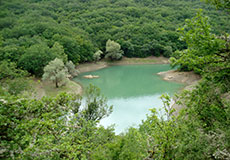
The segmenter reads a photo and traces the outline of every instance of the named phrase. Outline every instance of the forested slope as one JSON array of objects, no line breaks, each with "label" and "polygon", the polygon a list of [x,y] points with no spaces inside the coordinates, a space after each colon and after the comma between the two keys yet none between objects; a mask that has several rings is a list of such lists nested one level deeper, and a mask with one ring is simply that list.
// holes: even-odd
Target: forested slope
[{"label": "forested slope", "polygon": [[179,26],[183,25],[185,19],[190,18],[194,16],[198,8],[203,8],[205,13],[211,18],[211,22],[214,27],[213,32],[219,34],[223,31],[229,31],[230,22],[226,12],[216,11],[214,7],[206,5],[198,0],[156,0],[158,1],[144,0],[141,1],[135,0],[39,0],[11,0],[0,2],[0,33],[2,36],[2,50],[0,54],[0,60],[9,60],[18,64],[16,65],[36,75],[41,75],[42,69],[50,61],[54,59],[63,49],[69,60],[73,61],[75,64],[80,62],[93,61],[92,54],[99,49],[105,52],[105,44],[108,39],[112,39],[120,44],[125,56],[132,57],[144,57],[152,55],[159,56],[159,55],[170,56],[173,51],[185,48],[186,44],[178,40],[179,36],[176,30]]}]

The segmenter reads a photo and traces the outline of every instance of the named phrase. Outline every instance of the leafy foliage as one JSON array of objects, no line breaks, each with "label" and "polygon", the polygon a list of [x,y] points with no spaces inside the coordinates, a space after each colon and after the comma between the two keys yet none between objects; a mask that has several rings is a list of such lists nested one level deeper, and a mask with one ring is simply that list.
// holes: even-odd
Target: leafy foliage
[{"label": "leafy foliage", "polygon": [[36,44],[32,46],[31,46],[27,49],[25,54],[21,56],[21,57],[18,62],[18,65],[29,72],[37,76],[41,76],[43,73],[43,68],[51,61],[55,59],[56,55],[50,51],[49,47],[45,44],[44,43],[42,44]]},{"label": "leafy foliage", "polygon": [[68,59],[66,54],[64,53],[64,49],[62,45],[61,45],[57,42],[55,42],[51,49],[51,52],[55,54],[56,55],[58,55],[56,57],[60,59],[65,63],[66,63]]},{"label": "leafy foliage", "polygon": [[[0,115],[1,113],[0,122],[1,158],[20,159],[64,159],[88,159],[95,149],[103,144],[112,140],[114,136],[113,129],[111,128],[106,129],[102,127],[97,127],[99,121],[102,118],[101,115],[106,113],[99,113],[93,117],[98,120],[98,121],[94,121],[89,113],[85,115],[85,109],[80,110],[81,97],[63,93],[54,98],[45,97],[40,100],[30,99],[21,97],[9,96],[0,98]],[[97,110],[97,112],[103,111],[102,107],[106,105],[101,105],[106,101],[98,101],[101,108],[101,110]],[[92,88],[90,94],[94,94]],[[85,107],[89,108],[88,103]]]},{"label": "leafy foliage", "polygon": [[12,62],[2,61],[0,63],[0,80],[9,79],[13,79],[15,78],[27,76],[29,74],[25,71],[20,69],[17,69],[16,64]]},{"label": "leafy foliage", "polygon": [[[191,20],[187,20],[186,24],[184,28],[179,29],[181,32],[181,39],[185,41],[186,41],[187,45],[188,45],[188,49],[181,51],[179,51],[175,52],[174,58],[170,58],[173,66],[179,65],[179,68],[183,70],[193,70],[200,74],[205,73],[212,70],[213,71],[218,71],[224,69],[221,67],[226,66],[227,69],[228,67],[229,61],[228,56],[228,48],[223,48],[230,42],[224,42],[222,39],[211,33],[211,29],[209,24],[208,22],[208,18],[201,15],[201,12],[198,12],[196,16]],[[222,49],[227,51],[227,52],[223,53]]]}]

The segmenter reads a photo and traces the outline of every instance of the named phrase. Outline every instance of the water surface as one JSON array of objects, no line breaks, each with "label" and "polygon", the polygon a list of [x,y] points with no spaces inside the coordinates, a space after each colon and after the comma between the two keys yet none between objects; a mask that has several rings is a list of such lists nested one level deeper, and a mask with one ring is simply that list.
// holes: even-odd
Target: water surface
[{"label": "water surface", "polygon": [[[171,82],[165,81],[159,76],[156,74],[159,72],[170,70],[170,66],[167,64],[157,64],[153,65],[137,65],[117,66],[113,66],[95,71],[83,73],[73,80],[81,83],[85,87],[89,85],[90,83],[100,88],[102,93],[107,97],[109,105],[113,105],[113,113],[109,117],[102,120],[101,123],[105,127],[115,123],[115,132],[120,133],[130,126],[136,126],[141,123],[141,120],[144,120],[150,108],[162,108],[162,103],[159,97],[164,93],[167,93],[171,95],[184,86],[178,83]],[[86,79],[82,77],[85,75],[97,75],[101,78],[93,79]]]}]

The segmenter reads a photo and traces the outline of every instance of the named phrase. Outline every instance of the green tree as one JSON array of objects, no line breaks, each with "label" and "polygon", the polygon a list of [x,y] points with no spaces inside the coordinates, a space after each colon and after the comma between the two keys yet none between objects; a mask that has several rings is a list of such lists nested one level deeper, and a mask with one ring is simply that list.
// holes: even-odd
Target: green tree
[{"label": "green tree", "polygon": [[194,18],[190,20],[186,20],[186,24],[184,28],[180,28],[181,35],[180,39],[186,42],[188,46],[188,49],[181,51],[176,51],[174,57],[169,60],[172,62],[172,66],[174,66],[178,65],[180,69],[185,70],[193,70],[197,72],[198,73],[202,73],[210,63],[214,63],[219,62],[221,58],[222,57],[218,56],[218,52],[224,47],[224,41],[217,37],[217,36],[210,32],[211,31],[211,27],[209,23],[208,22],[208,17],[203,17],[203,16],[200,10]]},{"label": "green tree", "polygon": [[74,77],[78,75],[79,73],[79,72],[75,67],[75,66],[72,61],[68,61],[65,65],[68,71],[69,75],[71,75],[71,77]]},{"label": "green tree", "polygon": [[16,64],[13,62],[4,61],[0,61],[0,81],[6,79],[13,79],[15,78],[28,76],[28,72],[25,71],[17,68]]},{"label": "green tree", "polygon": [[4,92],[6,92],[10,94],[18,95],[19,94],[23,91],[30,89],[30,81],[28,77],[29,76],[28,72],[25,71],[17,68],[16,64],[12,62],[2,61],[0,61],[0,83],[3,87]]},{"label": "green tree", "polygon": [[110,38],[106,43],[106,56],[104,57],[109,58],[112,60],[120,60],[122,58],[123,52],[121,49],[121,46],[117,43],[115,41],[111,41]]},{"label": "green tree", "polygon": [[56,55],[54,53],[50,52],[50,48],[44,43],[41,44],[37,44],[33,45],[26,49],[26,51],[24,55],[23,54],[19,60],[19,61],[18,65],[29,72],[37,76],[42,76],[43,72],[43,68],[51,61],[55,59]]},{"label": "green tree", "polygon": [[[177,144],[177,140],[179,132],[178,127],[174,125],[178,122],[178,117],[174,116],[173,114],[175,110],[170,105],[171,98],[167,95],[162,95],[161,98],[163,102],[164,106],[164,113],[160,115],[156,110],[157,109],[151,109],[151,114],[147,116],[147,118],[140,127],[140,131],[147,135],[148,139],[147,139],[149,146],[148,145],[149,157],[151,159],[157,159],[161,160],[170,159],[176,159],[175,154],[176,150],[175,149]],[[181,125],[183,124],[178,124]]]},{"label": "green tree", "polygon": [[57,58],[54,59],[56,60],[51,61],[46,67],[45,65],[44,72],[44,73],[42,77],[43,80],[47,80],[52,81],[55,85],[57,89],[60,86],[65,84],[68,79],[68,70],[64,64],[63,61]]},{"label": "green tree", "polygon": [[55,42],[51,49],[51,52],[57,56],[55,57],[61,59],[65,64],[68,60],[67,55],[64,53],[64,49],[62,45],[61,45],[57,42]]},{"label": "green tree", "polygon": [[171,46],[165,46],[164,49],[163,56],[166,57],[170,57],[172,54],[173,53],[172,48]]},{"label": "green tree", "polygon": [[98,50],[98,51],[94,53],[93,58],[95,62],[99,61],[101,59],[101,55],[104,53],[100,50]]}]

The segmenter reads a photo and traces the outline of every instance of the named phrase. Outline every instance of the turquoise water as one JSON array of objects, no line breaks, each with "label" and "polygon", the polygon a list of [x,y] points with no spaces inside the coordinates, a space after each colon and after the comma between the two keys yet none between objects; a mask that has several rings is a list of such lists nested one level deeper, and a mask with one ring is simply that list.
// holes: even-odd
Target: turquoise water
[{"label": "turquoise water", "polygon": [[[81,83],[85,87],[89,85],[90,83],[100,88],[103,95],[107,97],[109,105],[113,105],[113,113],[108,117],[102,120],[101,124],[106,127],[110,125],[115,124],[115,132],[119,134],[130,126],[136,126],[141,123],[141,120],[144,120],[149,111],[150,108],[158,108],[158,109],[162,107],[162,103],[159,97],[164,93],[169,93],[167,94],[172,95],[184,85],[177,83],[165,81],[159,76],[156,74],[159,72],[170,70],[170,66],[167,64],[157,64],[153,65],[137,65],[117,66],[113,66],[95,71],[83,73],[73,80]],[[91,75],[99,75],[99,78],[93,79],[86,79],[82,77],[85,75]]]}]

